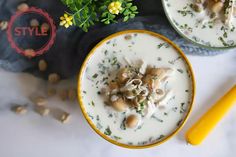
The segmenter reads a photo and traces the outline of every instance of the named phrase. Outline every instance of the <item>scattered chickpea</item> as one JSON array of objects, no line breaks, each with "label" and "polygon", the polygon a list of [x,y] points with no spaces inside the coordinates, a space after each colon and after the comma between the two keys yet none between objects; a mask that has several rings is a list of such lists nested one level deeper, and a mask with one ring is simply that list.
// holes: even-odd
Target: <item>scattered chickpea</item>
[{"label": "scattered chickpea", "polygon": [[135,115],[131,115],[127,117],[126,122],[126,126],[129,128],[133,128],[137,126],[138,124],[138,117]]},{"label": "scattered chickpea", "polygon": [[121,98],[117,99],[116,101],[112,102],[112,105],[114,109],[120,112],[125,111],[128,107],[124,100]]},{"label": "scattered chickpea", "polygon": [[48,23],[44,23],[41,25],[41,29],[44,29],[45,33],[46,31],[47,33],[50,28]]},{"label": "scattered chickpea", "polygon": [[64,89],[59,92],[59,97],[60,97],[62,101],[64,101],[68,99],[68,90]]},{"label": "scattered chickpea", "polygon": [[76,90],[77,89],[69,89],[68,92],[68,99],[71,101],[75,101],[77,95],[75,94],[77,93]]},{"label": "scattered chickpea", "polygon": [[61,121],[63,123],[68,123],[70,119],[70,114],[65,112],[60,116],[59,121]]},{"label": "scattered chickpea", "polygon": [[35,56],[36,55],[34,50],[32,49],[26,49],[25,48],[24,53],[25,56],[30,58]]},{"label": "scattered chickpea", "polygon": [[13,111],[18,114],[23,114],[27,113],[27,111],[26,107],[21,105],[17,105],[17,106],[12,107],[12,111]]},{"label": "scattered chickpea", "polygon": [[17,10],[23,12],[28,10],[29,8],[28,4],[25,3],[21,3],[21,4],[17,6]]},{"label": "scattered chickpea", "polygon": [[39,25],[39,21],[36,19],[32,19],[30,22],[30,26],[33,27],[38,27]]},{"label": "scattered chickpea", "polygon": [[6,30],[8,26],[8,22],[6,21],[1,21],[0,24],[0,29],[2,30]]},{"label": "scattered chickpea", "polygon": [[49,73],[48,79],[49,83],[55,84],[59,82],[60,80],[60,76],[56,73],[51,73],[50,75]]},{"label": "scattered chickpea", "polygon": [[50,109],[45,107],[46,106],[36,106],[35,111],[42,116],[45,116],[49,114],[50,113]]},{"label": "scattered chickpea", "polygon": [[47,104],[47,100],[43,97],[35,97],[34,99],[33,97],[33,102],[38,106],[45,106]]},{"label": "scattered chickpea", "polygon": [[40,71],[46,71],[47,67],[47,62],[43,59],[41,59],[38,64],[38,67]]}]

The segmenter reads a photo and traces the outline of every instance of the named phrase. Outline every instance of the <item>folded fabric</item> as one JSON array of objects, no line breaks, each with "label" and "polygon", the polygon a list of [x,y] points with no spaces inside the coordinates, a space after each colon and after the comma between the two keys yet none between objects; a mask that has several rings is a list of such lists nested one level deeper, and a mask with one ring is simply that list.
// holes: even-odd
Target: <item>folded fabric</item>
[{"label": "folded fabric", "polygon": [[[28,59],[16,53],[14,49],[12,49],[7,39],[6,32],[4,31],[0,31],[0,67],[10,71],[17,72],[24,71],[32,73],[38,76],[42,76],[46,78],[47,75],[52,72],[57,72],[64,78],[68,78],[76,75],[85,57],[93,46],[102,39],[111,34],[119,31],[131,29],[143,29],[153,31],[162,34],[176,43],[186,54],[208,56],[227,52],[225,51],[216,51],[207,49],[194,45],[178,35],[176,31],[171,27],[164,14],[161,8],[161,2],[154,0],[146,2],[140,0],[139,4],[140,16],[125,23],[121,22],[105,26],[101,24],[99,24],[90,29],[90,30],[87,34],[77,27],[73,27],[66,29],[58,26],[60,14],[61,16],[66,9],[59,1],[48,1],[39,0],[35,1],[28,1],[27,3],[31,6],[36,6],[45,10],[52,16],[57,26],[57,34],[55,42],[51,49],[46,54],[32,59]],[[19,0],[4,0],[0,2],[0,20],[9,20],[11,15],[14,14],[16,6],[19,4]],[[37,61],[43,57],[48,63],[49,67],[46,73],[40,75],[37,69]],[[56,5],[57,9],[54,9]]]}]

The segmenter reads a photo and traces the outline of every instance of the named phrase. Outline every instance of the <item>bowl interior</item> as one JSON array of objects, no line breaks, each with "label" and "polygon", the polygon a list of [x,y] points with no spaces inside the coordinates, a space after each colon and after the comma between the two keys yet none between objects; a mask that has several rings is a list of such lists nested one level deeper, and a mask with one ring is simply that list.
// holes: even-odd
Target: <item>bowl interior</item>
[{"label": "bowl interior", "polygon": [[230,27],[226,26],[223,22],[216,22],[213,20],[208,19],[208,15],[204,15],[206,14],[204,12],[198,13],[193,10],[191,6],[192,5],[194,1],[184,0],[179,1],[177,0],[162,0],[163,7],[167,17],[169,21],[175,30],[183,37],[189,41],[202,47],[214,49],[225,49],[232,48],[236,46],[236,22],[235,18],[233,19],[232,26]]},{"label": "bowl interior", "polygon": [[[92,128],[101,136],[110,142],[117,145],[129,148],[144,148],[156,145],[168,139],[178,131],[184,123],[190,112],[194,98],[195,90],[194,79],[190,64],[180,49],[167,39],[162,36],[152,32],[141,30],[130,30],[114,34],[103,40],[96,46],[91,51],[84,62],[80,71],[78,87],[79,100],[82,111],[86,119]],[[143,124],[135,129],[122,128],[124,117],[127,113],[122,113],[115,111],[104,103],[104,100],[100,94],[101,89],[107,86],[108,82],[115,77],[115,72],[119,69],[127,64],[127,60],[134,61],[140,60],[140,59],[149,64],[158,67],[171,67],[174,71],[174,75],[165,86],[172,89],[174,93],[165,105],[165,109],[160,109],[149,119],[143,120]],[[131,38],[126,40],[128,34]]]}]

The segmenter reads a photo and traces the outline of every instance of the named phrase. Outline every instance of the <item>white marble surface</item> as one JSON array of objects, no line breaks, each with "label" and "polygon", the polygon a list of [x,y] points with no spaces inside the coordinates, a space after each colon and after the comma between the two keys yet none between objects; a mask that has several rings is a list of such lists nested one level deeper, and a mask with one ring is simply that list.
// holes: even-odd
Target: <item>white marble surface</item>
[{"label": "white marble surface", "polygon": [[[196,99],[191,116],[182,130],[173,138],[162,145],[148,149],[140,150],[131,150],[112,145],[98,136],[89,126],[85,121],[77,104],[68,102],[64,103],[55,97],[49,100],[49,105],[56,106],[63,108],[71,113],[72,118],[69,124],[64,125],[49,117],[41,117],[32,111],[24,115],[19,116],[10,111],[11,103],[27,103],[30,95],[37,93],[42,93],[46,85],[45,82],[28,74],[22,74],[10,73],[0,70],[0,157],[66,157],[64,156],[72,157],[125,157],[170,157],[174,156],[189,157],[228,157],[235,156],[236,152],[236,106],[230,112],[221,122],[203,144],[196,146],[187,145],[184,139],[184,134],[197,118],[203,113],[221,96],[231,87],[236,83],[236,52],[229,52],[229,53],[213,57],[206,57],[188,56],[193,66],[196,78],[197,88],[197,92]],[[74,80],[68,80],[62,82],[60,86],[71,86],[76,84]]]}]

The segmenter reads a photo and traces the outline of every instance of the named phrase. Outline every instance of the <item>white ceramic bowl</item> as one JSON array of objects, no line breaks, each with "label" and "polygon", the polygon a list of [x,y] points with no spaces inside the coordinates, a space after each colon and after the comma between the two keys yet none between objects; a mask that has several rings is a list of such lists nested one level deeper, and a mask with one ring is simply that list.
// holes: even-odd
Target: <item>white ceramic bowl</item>
[{"label": "white ceramic bowl", "polygon": [[[184,124],[191,110],[195,93],[195,86],[193,73],[190,64],[182,51],[172,42],[166,38],[156,33],[143,30],[130,30],[116,33],[104,39],[93,48],[85,60],[80,71],[78,82],[78,99],[84,116],[90,125],[101,137],[114,144],[128,148],[145,148],[160,144],[168,139],[176,133]],[[112,79],[113,75],[111,73],[126,65],[124,58],[131,60],[136,60],[141,59],[151,65],[158,67],[169,67],[173,69],[175,74],[172,80],[166,84],[167,88],[173,88],[174,94],[168,101],[164,110],[159,109],[153,118],[145,120],[141,126],[135,129],[122,129],[121,125],[126,113],[121,113],[104,104],[104,100],[99,92],[103,87],[107,86],[108,80]],[[130,35],[131,39],[127,40],[125,39],[126,35]]]},{"label": "white ceramic bowl", "polygon": [[169,21],[173,27],[180,35],[188,40],[193,43],[206,48],[219,49],[223,49],[232,48],[236,46],[236,20],[234,17],[232,24],[230,28],[226,26],[222,23],[224,22],[219,22],[215,24],[214,25],[212,21],[200,22],[200,21],[207,17],[204,13],[205,12],[198,13],[194,11],[193,10],[190,6],[194,1],[195,0],[162,0],[163,7],[167,17]]}]

